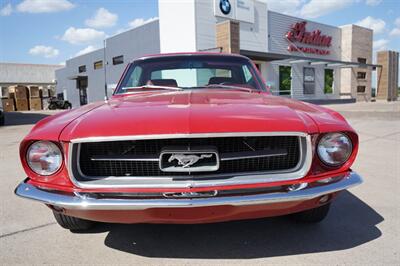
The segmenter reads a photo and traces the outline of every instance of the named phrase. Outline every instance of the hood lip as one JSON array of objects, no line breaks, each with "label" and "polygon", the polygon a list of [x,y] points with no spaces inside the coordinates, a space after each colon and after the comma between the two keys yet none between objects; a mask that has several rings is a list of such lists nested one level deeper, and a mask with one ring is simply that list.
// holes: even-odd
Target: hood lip
[{"label": "hood lip", "polygon": [[272,136],[291,136],[306,137],[311,134],[305,132],[297,131],[272,131],[268,132],[264,131],[260,131],[256,132],[230,132],[196,133],[188,133],[158,134],[136,135],[107,136],[102,136],[90,137],[71,139],[70,142],[75,144],[78,143],[102,142],[113,141],[138,140],[168,139],[183,138],[199,138],[222,137],[243,137]]},{"label": "hood lip", "polygon": [[[59,131],[58,136],[58,140],[61,141],[61,136],[64,131],[68,128],[68,126],[81,117],[88,113],[105,105],[107,103],[105,102],[98,102],[99,104],[95,106],[94,107],[87,110],[86,111],[79,114],[66,123],[65,124],[61,130]],[[70,111],[67,111],[63,113],[66,113]]]}]

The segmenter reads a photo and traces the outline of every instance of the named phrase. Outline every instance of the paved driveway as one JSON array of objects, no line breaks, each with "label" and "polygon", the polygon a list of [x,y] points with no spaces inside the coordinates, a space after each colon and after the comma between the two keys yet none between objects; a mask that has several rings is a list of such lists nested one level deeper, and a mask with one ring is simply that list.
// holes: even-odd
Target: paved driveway
[{"label": "paved driveway", "polygon": [[365,178],[364,184],[341,194],[326,220],[318,225],[295,224],[283,218],[276,218],[203,225],[129,225],[103,224],[86,233],[72,233],[62,229],[55,223],[49,210],[45,206],[18,198],[13,194],[13,190],[20,180],[24,179],[24,173],[19,164],[18,151],[19,142],[37,120],[52,113],[17,113],[7,114],[8,125],[0,129],[0,200],[1,204],[0,217],[0,264],[33,263],[43,263],[58,264],[64,263],[117,264],[228,264],[236,263],[251,264],[358,264],[363,265],[400,264],[400,187],[400,103],[367,103],[369,104],[337,105],[331,107],[342,111],[360,135],[361,141],[359,156],[353,168]]}]

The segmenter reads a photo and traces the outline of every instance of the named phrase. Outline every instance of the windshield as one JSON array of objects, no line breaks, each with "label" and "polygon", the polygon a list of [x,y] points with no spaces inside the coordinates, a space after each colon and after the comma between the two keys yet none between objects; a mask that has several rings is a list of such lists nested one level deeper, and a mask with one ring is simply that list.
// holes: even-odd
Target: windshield
[{"label": "windshield", "polygon": [[246,58],[230,56],[186,55],[180,55],[178,56],[168,56],[145,59],[136,61],[130,65],[116,91],[116,94],[124,93],[144,89],[198,89],[207,88],[224,89],[259,90],[265,90],[261,80],[250,61]]}]

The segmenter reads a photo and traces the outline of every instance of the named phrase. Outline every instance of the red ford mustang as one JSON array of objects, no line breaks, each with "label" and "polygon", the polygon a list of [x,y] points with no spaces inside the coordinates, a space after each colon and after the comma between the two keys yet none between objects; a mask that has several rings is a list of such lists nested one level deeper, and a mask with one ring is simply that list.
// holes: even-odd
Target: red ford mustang
[{"label": "red ford mustang", "polygon": [[263,80],[250,60],[243,56],[199,53],[150,56],[136,60],[127,67],[110,101],[94,103],[46,118],[37,123],[20,145],[20,156],[27,178],[16,189],[16,195],[44,203],[52,210],[57,221],[62,227],[73,230],[87,230],[95,221],[123,223],[203,223],[288,215],[298,221],[318,222],[326,217],[331,203],[339,192],[362,182],[362,178],[350,169],[358,150],[358,136],[341,115],[329,109],[285,98],[273,96],[266,90]]}]

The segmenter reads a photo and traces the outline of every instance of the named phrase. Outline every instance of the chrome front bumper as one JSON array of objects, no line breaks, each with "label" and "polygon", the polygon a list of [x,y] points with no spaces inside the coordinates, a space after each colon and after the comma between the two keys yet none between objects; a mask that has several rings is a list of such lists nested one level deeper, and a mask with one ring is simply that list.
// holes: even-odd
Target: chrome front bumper
[{"label": "chrome front bumper", "polygon": [[40,189],[24,182],[20,183],[15,190],[15,194],[21,197],[41,202],[45,204],[67,209],[94,210],[141,210],[153,208],[187,208],[217,206],[225,205],[236,206],[255,205],[296,201],[301,201],[313,199],[328,194],[351,188],[362,183],[362,179],[356,172],[350,172],[344,174],[342,179],[333,183],[329,183],[315,187],[304,188],[299,190],[293,191],[252,195],[200,198],[180,198],[173,199],[169,198],[163,199],[117,199],[113,198],[105,199],[99,199],[77,193],[73,195],[68,195]]}]

